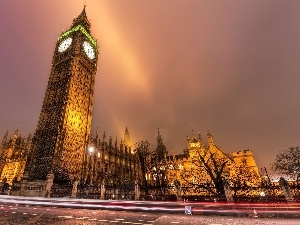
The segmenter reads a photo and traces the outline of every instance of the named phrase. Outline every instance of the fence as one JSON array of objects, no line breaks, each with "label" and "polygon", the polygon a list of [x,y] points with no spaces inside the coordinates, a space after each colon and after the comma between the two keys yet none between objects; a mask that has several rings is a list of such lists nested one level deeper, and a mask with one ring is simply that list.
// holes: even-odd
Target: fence
[{"label": "fence", "polygon": [[[148,186],[139,186],[140,196],[140,200],[169,201],[175,201],[179,199],[191,201],[203,201],[222,202],[227,200],[225,196],[218,196],[213,194],[213,187],[209,187],[210,191],[202,185],[194,186],[188,186],[177,188],[174,186],[154,186],[148,185]],[[101,193],[101,184],[94,184],[92,185],[84,185],[86,186],[79,185],[75,191],[76,195],[76,198],[93,199],[101,199],[124,200],[134,200],[136,195],[135,188],[135,184],[105,184],[104,187],[103,193]],[[279,203],[283,203],[287,201],[287,199],[281,186],[279,184],[275,185],[270,185],[249,187],[249,186],[230,188],[234,202],[258,202]],[[50,198],[57,198],[72,197],[72,190],[74,191],[72,183],[59,183],[61,184],[54,183],[51,188]],[[13,182],[13,186],[10,186],[6,183],[2,182],[0,185],[0,194],[9,194],[16,195],[20,191],[21,183],[19,182]],[[296,183],[289,184],[289,188],[293,201],[300,202],[300,185]]]},{"label": "fence", "polygon": [[51,188],[50,197],[53,198],[67,198],[71,197],[72,189],[73,189],[73,185],[70,183],[53,183],[52,187]]}]

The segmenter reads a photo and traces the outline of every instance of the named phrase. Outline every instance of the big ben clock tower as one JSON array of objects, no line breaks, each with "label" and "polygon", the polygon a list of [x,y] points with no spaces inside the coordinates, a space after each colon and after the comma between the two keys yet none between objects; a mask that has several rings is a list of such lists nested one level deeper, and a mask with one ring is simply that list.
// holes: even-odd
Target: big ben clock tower
[{"label": "big ben clock tower", "polygon": [[95,77],[97,69],[98,49],[97,43],[90,33],[90,23],[87,18],[85,8],[84,8],[80,15],[74,19],[70,29],[63,33],[59,36],[55,47],[51,71],[40,115],[37,127],[33,138],[30,152],[30,156],[25,169],[26,178],[28,182],[39,181],[45,181],[50,174],[54,174],[56,180],[74,180],[80,178],[82,171],[82,165],[86,147],[87,140],[90,135],[92,114],[94,86]]}]

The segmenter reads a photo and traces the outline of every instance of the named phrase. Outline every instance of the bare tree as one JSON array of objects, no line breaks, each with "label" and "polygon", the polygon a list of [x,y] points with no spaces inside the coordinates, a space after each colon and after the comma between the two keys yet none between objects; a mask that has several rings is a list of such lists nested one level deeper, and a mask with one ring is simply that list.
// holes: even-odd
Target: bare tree
[{"label": "bare tree", "polygon": [[260,177],[258,173],[252,169],[248,167],[247,166],[246,164],[242,165],[234,165],[234,163],[231,169],[231,173],[229,178],[228,181],[233,191],[233,196],[235,197],[239,194],[237,193],[241,193],[245,194],[247,191],[256,186],[259,185],[260,179]]},{"label": "bare tree", "polygon": [[198,153],[198,158],[193,161],[190,169],[185,168],[181,174],[181,178],[186,182],[191,185],[201,188],[205,189],[211,194],[219,196],[224,196],[225,194],[223,185],[224,180],[229,176],[229,169],[228,165],[232,159],[228,156],[222,153],[218,154],[216,152],[212,152],[207,149],[204,153]]},{"label": "bare tree", "polygon": [[155,185],[159,190],[160,194],[164,195],[166,194],[166,190],[169,184],[168,178],[167,176],[169,168],[169,165],[166,159],[167,158],[163,158],[156,152],[155,151],[152,155],[151,166],[152,164],[151,175],[154,179],[153,180],[154,187]]},{"label": "bare tree", "polygon": [[298,147],[289,147],[288,149],[282,150],[276,155],[275,163],[271,164],[272,170],[280,172],[284,174],[292,176],[299,182],[300,178],[300,146],[296,146]]},{"label": "bare tree", "polygon": [[150,145],[148,141],[147,140],[145,141],[141,141],[135,144],[135,148],[134,150],[136,153],[139,159],[142,177],[141,180],[142,186],[146,187],[145,188],[146,194],[150,194],[148,193],[149,191],[148,186],[149,186],[148,182],[147,175],[150,174],[152,168],[151,163],[151,158]]}]

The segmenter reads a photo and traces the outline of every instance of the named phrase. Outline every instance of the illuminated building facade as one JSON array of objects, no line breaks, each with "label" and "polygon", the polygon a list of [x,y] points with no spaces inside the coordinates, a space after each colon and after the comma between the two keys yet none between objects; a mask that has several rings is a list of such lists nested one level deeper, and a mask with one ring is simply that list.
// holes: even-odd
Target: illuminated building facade
[{"label": "illuminated building facade", "polygon": [[126,127],[123,140],[122,138],[119,144],[117,138],[113,141],[112,137],[107,138],[105,133],[105,131],[101,139],[97,130],[95,138],[91,138],[89,142],[88,152],[86,160],[85,167],[84,183],[88,185],[91,184],[99,184],[103,182],[108,183],[115,183],[119,182],[131,184],[138,178],[140,174],[139,168],[139,162],[137,156],[133,152],[132,145],[130,140],[130,136],[128,128]]},{"label": "illuminated building facade", "polygon": [[83,169],[82,164],[91,127],[95,76],[97,71],[98,47],[96,42],[90,33],[90,23],[87,18],[86,13],[84,8],[80,15],[74,19],[70,29],[59,36],[56,44],[52,61],[52,67],[38,123],[36,130],[33,137],[28,161],[25,168],[26,178],[28,181],[47,180],[49,175],[54,174],[56,180],[79,180],[82,174]]},{"label": "illuminated building facade", "polygon": [[[8,134],[5,135],[1,144],[0,155],[0,180],[6,179],[11,184],[13,180],[22,180],[20,187],[20,195],[31,196],[45,196],[49,198],[53,182],[59,183],[79,181],[81,185],[110,184],[120,183],[129,185],[140,179],[141,169],[138,157],[133,151],[128,128],[125,129],[124,139],[118,143],[117,138],[114,142],[111,137],[107,138],[105,132],[101,141],[97,131],[95,138],[90,138],[95,77],[97,69],[98,51],[98,45],[90,33],[90,25],[84,8],[80,15],[74,19],[70,29],[59,36],[55,47],[50,75],[37,127],[33,137],[29,136],[26,140],[19,135],[17,130],[12,138],[8,138]],[[183,186],[185,182],[182,175],[183,170],[192,170],[195,162],[199,155],[203,155],[207,152],[213,153],[215,157],[220,158],[224,157],[230,159],[230,164],[234,163],[252,168],[253,170],[258,171],[252,152],[248,150],[234,153],[230,155],[225,152],[214,143],[213,136],[207,132],[208,145],[204,144],[201,137],[187,138],[187,148],[182,155],[169,156],[164,145],[159,130],[158,132],[156,158],[161,162],[166,160],[167,165],[157,164],[155,169],[159,168],[161,177],[166,177],[169,183],[173,184],[178,180]],[[209,179],[201,168],[196,176],[185,177],[193,182]],[[157,172],[148,179],[158,179]],[[155,184],[163,184],[162,179]]]},{"label": "illuminated building facade", "polygon": [[249,149],[240,151],[234,152],[232,152],[232,156],[234,160],[235,163],[239,166],[245,166],[249,168],[251,170],[259,174],[259,171],[254,158],[252,151]]},{"label": "illuminated building facade", "polygon": [[27,138],[23,137],[19,134],[19,130],[17,129],[12,136],[9,136],[7,131],[4,136],[1,143],[0,148],[0,182],[2,182],[5,178],[7,183],[11,185],[14,179],[20,181],[23,175],[24,170],[27,159],[31,141],[31,133]]},{"label": "illuminated building facade", "polygon": [[208,130],[207,135],[207,141],[208,145],[205,145],[202,139],[200,133],[198,137],[191,138],[187,136],[187,149],[184,150],[184,154],[176,155],[171,155],[167,157],[169,165],[172,165],[172,169],[168,169],[168,179],[170,184],[174,184],[178,180],[182,186],[188,186],[192,184],[196,184],[205,183],[211,179],[203,166],[201,166],[202,163],[199,159],[199,155],[203,156],[206,161],[211,154],[217,163],[221,163],[227,160],[226,167],[223,172],[228,178],[236,175],[236,168],[242,167],[247,169],[246,173],[247,172],[253,172],[253,176],[258,180],[259,174],[257,166],[251,150],[246,150],[235,152],[229,154],[223,150],[215,144],[214,139],[210,132]]}]

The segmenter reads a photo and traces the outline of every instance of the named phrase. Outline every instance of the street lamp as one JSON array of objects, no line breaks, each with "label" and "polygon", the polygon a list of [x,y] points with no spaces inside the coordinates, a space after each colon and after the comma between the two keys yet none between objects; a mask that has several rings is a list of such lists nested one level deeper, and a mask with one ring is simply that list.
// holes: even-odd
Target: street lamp
[{"label": "street lamp", "polygon": [[88,152],[91,157],[95,150],[95,149],[94,145],[87,143],[85,145],[85,149],[83,157],[82,169],[81,178],[81,184],[83,185],[85,182],[85,180],[88,174],[88,164],[90,160],[88,158]]},{"label": "street lamp", "polygon": [[95,148],[94,146],[90,146],[88,149],[88,150],[90,154],[90,155],[94,152]]},{"label": "street lamp", "polygon": [[263,191],[262,191],[259,193],[261,197],[264,197],[265,196],[265,192]]}]

